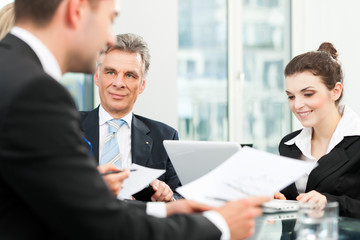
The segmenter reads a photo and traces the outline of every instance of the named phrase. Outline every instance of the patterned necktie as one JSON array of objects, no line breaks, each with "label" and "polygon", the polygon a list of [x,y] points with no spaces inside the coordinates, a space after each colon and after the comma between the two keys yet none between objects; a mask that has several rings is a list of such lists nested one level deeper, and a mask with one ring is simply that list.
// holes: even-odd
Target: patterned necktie
[{"label": "patterned necktie", "polygon": [[114,163],[117,167],[121,168],[121,161],[117,161],[120,159],[120,153],[119,146],[116,135],[117,132],[124,123],[126,123],[124,120],[120,119],[113,119],[109,121],[107,121],[107,123],[109,127],[109,133],[105,139],[104,145],[102,151],[100,162],[100,165],[107,163]]}]

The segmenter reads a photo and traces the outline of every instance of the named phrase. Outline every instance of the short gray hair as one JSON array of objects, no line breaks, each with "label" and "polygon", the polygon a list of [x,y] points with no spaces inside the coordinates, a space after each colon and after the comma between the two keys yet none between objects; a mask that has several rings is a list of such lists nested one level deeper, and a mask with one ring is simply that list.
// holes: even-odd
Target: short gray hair
[{"label": "short gray hair", "polygon": [[[129,33],[125,33],[127,34],[120,34],[116,36],[116,41],[115,45],[109,47],[106,51],[101,54],[104,55],[114,50],[118,50],[123,51],[130,53],[138,53],[141,57],[143,63],[143,67],[142,71],[143,77],[144,78],[147,76],[150,64],[150,60],[151,56],[150,57],[149,49],[147,44],[142,37],[135,34]],[[103,57],[99,57],[98,63],[97,64],[98,69],[102,63]]]}]

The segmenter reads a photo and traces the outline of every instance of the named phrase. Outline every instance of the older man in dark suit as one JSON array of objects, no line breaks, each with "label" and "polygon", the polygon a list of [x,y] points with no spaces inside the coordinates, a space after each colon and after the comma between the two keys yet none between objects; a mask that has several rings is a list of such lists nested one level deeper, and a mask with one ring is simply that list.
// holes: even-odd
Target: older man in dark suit
[{"label": "older man in dark suit", "polygon": [[117,36],[116,43],[108,49],[105,52],[99,59],[94,77],[95,82],[99,89],[100,101],[100,106],[89,112],[82,112],[83,122],[83,128],[86,139],[90,141],[92,145],[93,153],[98,163],[103,164],[107,161],[101,158],[105,155],[104,145],[109,128],[106,124],[113,119],[121,119],[125,121],[124,123],[116,133],[118,148],[120,156],[113,162],[120,168],[129,168],[131,163],[135,163],[141,165],[152,168],[164,169],[167,171],[160,178],[152,183],[152,189],[147,188],[135,196],[136,199],[148,201],[163,201],[168,202],[180,198],[180,194],[174,193],[175,189],[181,185],[173,166],[163,146],[163,140],[178,140],[178,134],[176,130],[165,124],[137,115],[133,114],[133,107],[138,97],[144,90],[150,63],[150,56],[147,44],[140,36],[133,34],[121,34]]},{"label": "older man in dark suit", "polygon": [[[253,230],[254,217],[262,213],[258,206],[268,198],[247,199],[229,203],[220,208],[200,214],[174,214],[178,213],[192,213],[210,209],[206,206],[185,200],[168,203],[151,203],[134,205],[116,199],[110,192],[97,169],[82,138],[80,127],[80,118],[73,100],[68,92],[58,81],[64,72],[93,72],[97,52],[114,42],[111,26],[116,15],[115,0],[15,0],[16,26],[0,43],[0,228],[0,239],[216,239],[225,238],[240,239],[250,236]],[[151,217],[147,214],[150,204],[164,207],[166,218]],[[126,177],[130,173],[124,170],[122,177]]]}]

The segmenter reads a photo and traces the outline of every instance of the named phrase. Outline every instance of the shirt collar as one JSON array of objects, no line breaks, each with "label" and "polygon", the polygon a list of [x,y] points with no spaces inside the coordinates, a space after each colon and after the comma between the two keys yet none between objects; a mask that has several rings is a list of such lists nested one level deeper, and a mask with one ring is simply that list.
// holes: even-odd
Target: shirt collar
[{"label": "shirt collar", "polygon": [[[108,121],[114,119],[100,104],[99,109],[99,126],[105,125],[104,124]],[[128,114],[121,118],[122,119],[126,122],[130,129],[131,127],[132,122],[132,118],[133,112],[132,111],[128,113]]]},{"label": "shirt collar", "polygon": [[301,132],[296,136],[283,144],[290,145],[296,144],[297,148],[298,147],[305,157],[306,157],[310,159],[314,158],[311,155],[311,142],[312,132],[312,128],[303,128]]},{"label": "shirt collar", "polygon": [[[339,112],[343,114],[333,134],[329,143],[328,148],[326,153],[328,153],[347,136],[360,136],[360,117],[348,106],[343,105],[339,107]],[[295,144],[307,158],[312,158],[311,153],[311,146],[312,128],[303,128],[301,132],[297,136],[284,143],[287,145],[291,145]]]},{"label": "shirt collar", "polygon": [[43,68],[45,72],[56,80],[59,81],[61,80],[62,76],[61,70],[59,65],[55,57],[52,53],[46,46],[45,44],[41,42],[38,38],[28,31],[22,28],[16,26],[12,28],[10,32],[14,35],[19,38],[31,47],[39,59]]}]

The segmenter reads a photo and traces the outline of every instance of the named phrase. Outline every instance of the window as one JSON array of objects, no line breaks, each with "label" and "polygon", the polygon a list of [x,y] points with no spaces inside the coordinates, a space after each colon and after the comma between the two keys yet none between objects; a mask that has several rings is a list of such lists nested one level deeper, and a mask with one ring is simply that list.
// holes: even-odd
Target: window
[{"label": "window", "polygon": [[288,0],[215,0],[211,1],[197,0],[183,0],[179,3],[179,53],[178,58],[179,124],[180,139],[223,141],[236,141],[240,143],[253,144],[255,148],[277,153],[277,147],[281,137],[290,132],[291,122],[291,117],[284,91],[284,83],[283,70],[290,57],[290,5]]},{"label": "window", "polygon": [[227,4],[226,0],[214,0],[210,1],[206,0],[183,0],[179,2],[179,39],[178,78],[179,100],[179,129],[181,139],[212,140],[227,140],[228,136],[228,120],[227,69]]},{"label": "window", "polygon": [[94,107],[94,87],[93,76],[89,74],[68,73],[63,76],[63,78],[61,81],[62,85],[64,85],[68,90],[72,96],[76,104],[78,110],[83,111],[88,111],[93,109]]}]

